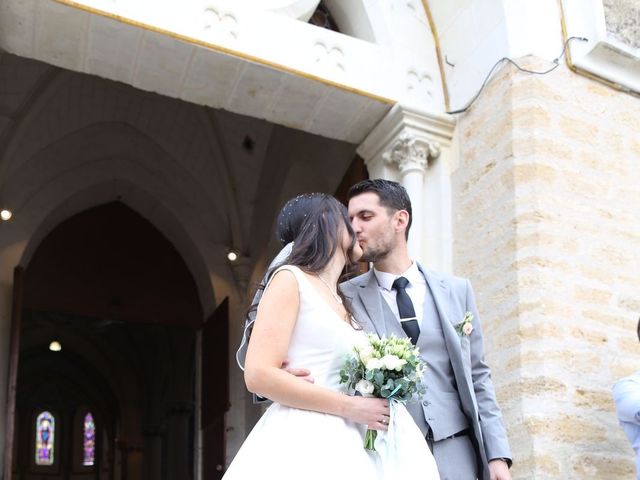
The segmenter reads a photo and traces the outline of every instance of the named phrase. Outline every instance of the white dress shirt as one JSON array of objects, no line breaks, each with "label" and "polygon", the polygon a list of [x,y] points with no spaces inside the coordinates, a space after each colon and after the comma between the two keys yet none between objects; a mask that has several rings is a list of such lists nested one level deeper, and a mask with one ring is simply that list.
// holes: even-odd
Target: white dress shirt
[{"label": "white dress shirt", "polygon": [[636,454],[636,478],[640,480],[640,371],[633,374],[618,381],[613,388],[613,394],[616,406],[618,419]]},{"label": "white dress shirt", "polygon": [[379,287],[380,293],[398,320],[400,319],[396,298],[397,291],[392,288],[393,282],[401,276],[406,278],[409,282],[406,288],[406,291],[410,298],[413,304],[419,326],[422,328],[422,324],[424,304],[427,291],[427,286],[425,278],[418,268],[417,264],[414,261],[409,268],[401,275],[397,275],[377,270],[374,266],[373,270]]}]

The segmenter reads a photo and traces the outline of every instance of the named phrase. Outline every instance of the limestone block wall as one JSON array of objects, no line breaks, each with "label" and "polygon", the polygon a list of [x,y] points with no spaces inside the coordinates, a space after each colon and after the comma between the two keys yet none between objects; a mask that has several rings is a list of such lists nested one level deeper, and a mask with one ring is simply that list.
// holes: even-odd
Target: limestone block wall
[{"label": "limestone block wall", "polygon": [[[513,476],[517,479],[546,478],[634,479],[633,452],[618,424],[610,389],[616,380],[640,368],[640,346],[635,331],[640,312],[640,100],[576,74],[562,66],[549,75],[536,77],[505,66],[493,79],[471,110],[459,118],[457,140],[461,162],[452,177],[454,224],[454,272],[472,278],[485,330],[487,356],[506,422],[514,456]],[[533,57],[520,60],[539,69],[547,65]]]}]

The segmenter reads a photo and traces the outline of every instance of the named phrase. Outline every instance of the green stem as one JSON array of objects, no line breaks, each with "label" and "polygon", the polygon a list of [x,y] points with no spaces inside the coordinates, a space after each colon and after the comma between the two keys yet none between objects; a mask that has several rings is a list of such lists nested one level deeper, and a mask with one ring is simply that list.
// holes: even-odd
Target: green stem
[{"label": "green stem", "polygon": [[375,430],[368,429],[365,435],[364,448],[367,450],[375,451],[375,440],[377,436],[377,431]]}]

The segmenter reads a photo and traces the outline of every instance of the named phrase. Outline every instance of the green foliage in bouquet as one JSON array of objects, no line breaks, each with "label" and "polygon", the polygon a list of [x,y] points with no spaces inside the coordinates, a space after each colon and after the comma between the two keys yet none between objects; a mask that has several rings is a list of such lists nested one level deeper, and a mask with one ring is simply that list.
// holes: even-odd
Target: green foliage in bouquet
[{"label": "green foliage in bouquet", "polygon": [[[415,395],[422,395],[425,391],[422,381],[425,364],[419,359],[419,350],[413,346],[408,338],[400,338],[393,336],[381,339],[373,334],[369,334],[362,342],[354,346],[352,354],[347,358],[340,372],[340,383],[346,384],[348,388],[364,396],[385,398],[407,404]],[[365,440],[365,449],[376,450],[373,446],[377,432],[373,430],[368,430]]]}]

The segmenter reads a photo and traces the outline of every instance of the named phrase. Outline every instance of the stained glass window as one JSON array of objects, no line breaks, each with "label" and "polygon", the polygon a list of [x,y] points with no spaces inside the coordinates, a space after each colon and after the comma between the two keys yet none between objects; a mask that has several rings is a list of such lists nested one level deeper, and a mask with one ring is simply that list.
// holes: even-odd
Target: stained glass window
[{"label": "stained glass window", "polygon": [[83,466],[93,466],[95,459],[95,448],[96,428],[92,414],[89,412],[84,416],[83,425]]},{"label": "stained glass window", "polygon": [[53,465],[54,461],[55,427],[55,418],[49,411],[43,411],[36,417],[36,438],[35,461],[36,465],[45,466]]}]

